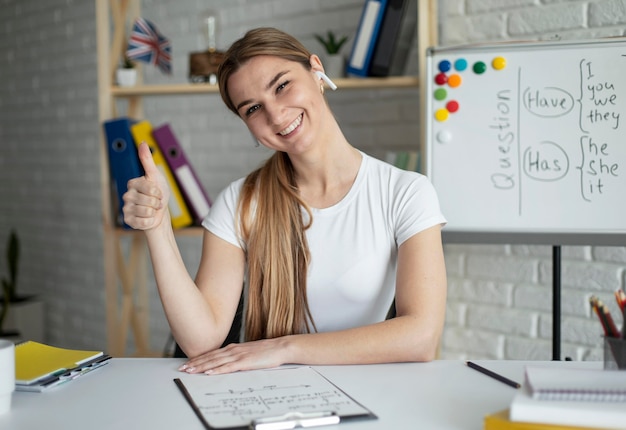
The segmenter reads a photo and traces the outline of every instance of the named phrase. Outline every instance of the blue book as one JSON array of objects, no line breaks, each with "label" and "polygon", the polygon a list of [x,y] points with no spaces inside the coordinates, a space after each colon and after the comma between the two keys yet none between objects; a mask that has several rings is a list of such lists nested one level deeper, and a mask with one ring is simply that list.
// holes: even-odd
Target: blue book
[{"label": "blue book", "polygon": [[417,26],[417,0],[388,0],[385,14],[380,28],[377,42],[370,62],[369,75],[378,77],[403,75],[411,45],[415,38]]},{"label": "blue book", "polygon": [[376,46],[380,29],[386,11],[387,0],[367,0],[364,5],[356,35],[347,67],[347,73],[349,76],[362,77],[367,77],[369,74],[370,65],[374,50]]},{"label": "blue book", "polygon": [[124,117],[106,121],[103,123],[108,148],[108,152],[111,180],[111,184],[113,211],[117,225],[129,228],[131,228],[123,222],[123,201],[122,196],[127,190],[128,180],[145,175],[138,156],[137,148],[131,133],[131,126],[135,121],[129,118]]}]

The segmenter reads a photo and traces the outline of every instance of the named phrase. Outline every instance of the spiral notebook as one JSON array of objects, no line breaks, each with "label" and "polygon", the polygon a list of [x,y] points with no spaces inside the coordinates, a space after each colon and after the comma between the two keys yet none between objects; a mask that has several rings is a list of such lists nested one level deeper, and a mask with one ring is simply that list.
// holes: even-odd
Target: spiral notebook
[{"label": "spiral notebook", "polygon": [[530,366],[526,368],[525,381],[533,399],[540,400],[564,400],[606,402],[626,402],[626,372],[617,370],[571,369],[556,369],[548,367]]}]

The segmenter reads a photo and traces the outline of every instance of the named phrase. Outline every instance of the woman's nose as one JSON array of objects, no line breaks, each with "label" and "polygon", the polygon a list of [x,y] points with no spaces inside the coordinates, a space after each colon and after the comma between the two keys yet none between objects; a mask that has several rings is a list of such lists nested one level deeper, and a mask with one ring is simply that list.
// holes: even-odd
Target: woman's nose
[{"label": "woman's nose", "polygon": [[284,118],[284,109],[278,104],[266,104],[265,107],[268,123],[270,125],[281,125]]}]

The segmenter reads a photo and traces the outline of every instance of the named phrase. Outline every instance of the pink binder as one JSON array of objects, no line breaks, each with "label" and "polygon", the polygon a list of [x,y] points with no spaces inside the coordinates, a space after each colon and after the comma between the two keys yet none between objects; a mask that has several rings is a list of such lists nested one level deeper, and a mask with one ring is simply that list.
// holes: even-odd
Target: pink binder
[{"label": "pink binder", "polygon": [[212,203],[197,176],[192,166],[189,162],[182,147],[174,135],[172,130],[169,124],[165,124],[153,129],[152,134],[156,142],[163,154],[179,185],[181,191],[193,215],[196,222],[200,223],[208,213]]}]

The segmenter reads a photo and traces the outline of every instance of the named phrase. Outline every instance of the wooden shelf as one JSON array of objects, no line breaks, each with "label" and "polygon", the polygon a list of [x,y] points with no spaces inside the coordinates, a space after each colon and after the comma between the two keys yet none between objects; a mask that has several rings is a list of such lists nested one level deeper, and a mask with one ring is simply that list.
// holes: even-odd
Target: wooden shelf
[{"label": "wooden shelf", "polygon": [[[159,95],[186,95],[195,94],[218,93],[218,86],[209,84],[201,83],[194,84],[190,83],[180,83],[176,84],[140,85],[130,87],[122,87],[116,86],[112,87],[111,92],[114,97],[125,97]],[[415,76],[399,76],[395,77],[375,78],[343,78],[334,80],[339,89],[352,89],[417,88],[419,85],[419,78]]]}]

